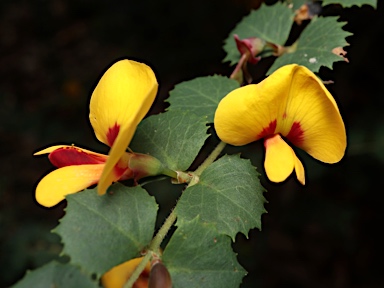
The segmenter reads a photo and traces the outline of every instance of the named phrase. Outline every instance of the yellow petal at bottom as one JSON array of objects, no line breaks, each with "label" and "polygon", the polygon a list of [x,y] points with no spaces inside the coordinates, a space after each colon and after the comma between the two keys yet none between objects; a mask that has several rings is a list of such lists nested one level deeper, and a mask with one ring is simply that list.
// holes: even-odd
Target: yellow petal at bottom
[{"label": "yellow petal at bottom", "polygon": [[278,183],[286,180],[295,169],[297,178],[301,184],[305,185],[305,177],[304,168],[301,162],[297,157],[295,153],[291,147],[283,140],[279,134],[277,134],[272,137],[265,139],[264,143],[266,150],[264,165],[265,170],[268,177],[270,181]]},{"label": "yellow petal at bottom", "polygon": [[37,185],[35,196],[38,203],[46,207],[51,207],[64,200],[66,195],[78,192],[98,182],[105,164],[88,164],[86,165],[76,165],[63,167],[53,171],[44,177]]},{"label": "yellow petal at bottom", "polygon": [[[136,258],[123,263],[119,265],[114,267],[103,275],[101,278],[101,282],[104,288],[122,288],[128,280],[133,272],[139,264],[144,257],[139,257],[141,258]],[[141,288],[148,287],[148,280],[150,268],[150,262],[148,262],[144,270],[134,284],[134,287]]]}]

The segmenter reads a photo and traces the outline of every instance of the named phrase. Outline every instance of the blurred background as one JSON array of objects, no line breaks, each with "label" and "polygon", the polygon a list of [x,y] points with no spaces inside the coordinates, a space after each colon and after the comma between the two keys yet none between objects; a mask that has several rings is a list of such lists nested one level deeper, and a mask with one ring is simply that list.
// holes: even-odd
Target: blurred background
[{"label": "blurred background", "polygon": [[[113,62],[124,57],[143,61],[151,65],[156,72],[160,85],[159,95],[149,114],[160,113],[166,106],[163,102],[175,84],[197,77],[218,74],[229,76],[233,68],[222,62],[225,54],[222,48],[223,42],[238,22],[253,9],[258,8],[261,1],[241,0],[202,1],[198,0],[185,2],[173,0],[112,1],[78,0],[2,0],[0,6],[0,137],[1,151],[0,180],[0,287],[8,287],[23,277],[26,270],[38,267],[57,257],[61,250],[60,238],[50,232],[64,214],[65,202],[49,210],[40,206],[34,201],[34,190],[38,181],[53,168],[46,157],[34,157],[33,153],[50,145],[60,143],[73,144],[106,153],[106,148],[96,140],[88,120],[88,106],[91,93],[103,71]],[[337,7],[327,12],[347,22],[344,29],[354,34],[346,39],[351,45],[345,48],[350,63],[336,62],[333,70],[323,69],[319,72],[321,77],[335,82],[327,87],[336,98],[347,128],[349,144],[345,158],[336,165],[322,165],[301,152],[307,175],[307,183],[304,188],[293,178],[279,185],[270,183],[262,176],[261,181],[268,191],[265,195],[269,202],[266,206],[268,214],[263,215],[263,229],[250,231],[248,239],[240,234],[233,246],[238,255],[239,262],[250,273],[244,279],[242,287],[336,287],[384,287],[383,243],[384,199],[382,184],[384,153],[384,76],[380,42],[384,35],[383,3],[379,2],[376,10],[369,6],[346,8]],[[251,157],[255,166],[262,167],[262,143],[256,143],[248,147],[243,157]],[[259,69],[265,69],[270,62],[266,61]]]}]

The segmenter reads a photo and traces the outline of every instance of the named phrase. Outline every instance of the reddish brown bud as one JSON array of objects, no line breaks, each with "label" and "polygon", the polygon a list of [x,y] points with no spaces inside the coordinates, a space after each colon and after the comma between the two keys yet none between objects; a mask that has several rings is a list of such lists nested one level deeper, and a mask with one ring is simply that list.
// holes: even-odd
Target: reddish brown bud
[{"label": "reddish brown bud", "polygon": [[165,265],[159,260],[155,261],[153,265],[152,265],[149,277],[149,283],[148,287],[151,288],[170,288],[172,287],[172,283],[170,275]]}]

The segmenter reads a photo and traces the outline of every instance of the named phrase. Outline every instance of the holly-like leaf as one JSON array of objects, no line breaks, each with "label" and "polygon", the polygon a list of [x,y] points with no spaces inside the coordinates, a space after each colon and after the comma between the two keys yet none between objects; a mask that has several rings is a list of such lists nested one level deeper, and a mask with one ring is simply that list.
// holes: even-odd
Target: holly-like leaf
[{"label": "holly-like leaf", "polygon": [[138,256],[140,251],[151,241],[154,231],[158,206],[154,198],[139,186],[133,187],[127,187],[117,182],[110,187],[106,195],[98,196],[96,189],[90,189],[67,196],[66,215],[60,220],[60,224],[53,231],[61,236],[64,245],[63,254],[70,256],[71,262],[85,268],[90,272],[95,273],[100,276],[112,267],[123,262]]},{"label": "holly-like leaf", "polygon": [[26,275],[22,279],[12,286],[12,288],[28,288],[35,287],[33,288],[60,287],[71,287],[94,288],[98,288],[99,286],[97,282],[91,279],[91,277],[85,273],[79,270],[79,268],[71,264],[64,264],[54,261],[49,263],[32,271],[27,271]]},{"label": "holly-like leaf", "polygon": [[321,66],[324,66],[332,69],[333,63],[339,61],[344,61],[343,57],[334,53],[333,50],[347,46],[348,44],[345,39],[345,38],[353,34],[342,29],[346,22],[338,22],[336,17],[315,17],[312,20],[304,30],[295,45],[297,45],[294,52],[284,54],[280,57],[278,57],[268,71],[267,75],[271,74],[279,68],[285,65],[294,63],[305,66],[314,72],[318,72]]},{"label": "holly-like leaf", "polygon": [[238,155],[226,155],[213,163],[204,171],[200,177],[198,184],[191,186],[184,191],[176,207],[176,211],[179,219],[188,221],[194,219],[199,214],[201,221],[215,224],[220,233],[228,235],[234,240],[236,235],[239,231],[247,236],[249,229],[257,227],[261,230],[261,215],[267,211],[264,208],[265,199],[262,193],[266,190],[260,185],[259,176],[254,166],[251,165],[250,160],[241,159]]},{"label": "holly-like leaf", "polygon": [[252,37],[258,37],[268,42],[280,45],[284,45],[287,40],[293,23],[294,15],[294,11],[283,3],[279,2],[270,6],[262,4],[259,9],[251,11],[249,15],[245,16],[229,34],[228,38],[226,39],[223,47],[227,54],[223,62],[230,61],[231,66],[232,65],[238,62],[240,58],[240,53],[237,48],[233,35],[237,34],[241,40],[242,39]]},{"label": "holly-like leaf", "polygon": [[201,77],[188,81],[177,84],[174,89],[170,92],[170,96],[167,101],[170,103],[169,111],[172,111],[176,109],[186,111],[191,111],[200,116],[207,117],[207,122],[212,123],[214,118],[214,114],[220,100],[233,90],[239,87],[239,83],[236,81],[220,75],[215,75],[213,76]]},{"label": "holly-like leaf", "polygon": [[143,120],[139,125],[130,146],[133,151],[143,153],[147,153],[157,158],[167,167],[174,170],[186,170],[191,164],[196,157],[208,136],[207,132],[206,121],[205,117],[200,117],[191,112],[178,110],[175,110],[151,116]]},{"label": "holly-like leaf", "polygon": [[331,4],[339,4],[343,6],[344,7],[350,7],[354,5],[359,6],[365,5],[363,4],[369,5],[375,8],[377,7],[377,0],[342,0],[337,1],[331,0],[324,0],[322,3],[323,7],[324,6]]},{"label": "holly-like leaf", "polygon": [[208,287],[213,288],[234,287],[238,288],[247,272],[239,265],[236,258],[236,254],[232,251],[230,238],[225,235],[219,235],[213,224],[203,223],[197,219],[186,222],[179,219],[177,222],[177,228],[165,249],[163,255],[163,261],[170,273],[172,280],[173,287],[184,287],[193,288]]}]

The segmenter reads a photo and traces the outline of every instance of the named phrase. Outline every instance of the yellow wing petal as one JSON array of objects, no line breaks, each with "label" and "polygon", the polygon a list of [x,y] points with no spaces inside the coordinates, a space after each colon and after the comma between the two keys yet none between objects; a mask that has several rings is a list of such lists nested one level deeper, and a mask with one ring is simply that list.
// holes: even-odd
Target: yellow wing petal
[{"label": "yellow wing petal", "polygon": [[237,146],[245,145],[264,137],[269,133],[262,132],[268,130],[272,136],[275,130],[275,124],[278,106],[270,102],[274,102],[268,96],[273,96],[273,94],[266,94],[259,84],[250,84],[234,90],[221,100],[215,113],[214,124],[218,137],[224,142]]},{"label": "yellow wing petal", "polygon": [[78,192],[98,182],[105,164],[94,164],[92,165],[85,165],[67,166],[53,171],[44,177],[37,185],[35,196],[38,203],[46,207],[51,207],[64,200],[66,195]]}]

